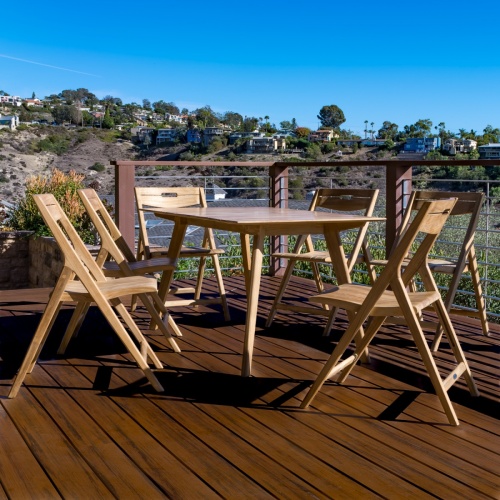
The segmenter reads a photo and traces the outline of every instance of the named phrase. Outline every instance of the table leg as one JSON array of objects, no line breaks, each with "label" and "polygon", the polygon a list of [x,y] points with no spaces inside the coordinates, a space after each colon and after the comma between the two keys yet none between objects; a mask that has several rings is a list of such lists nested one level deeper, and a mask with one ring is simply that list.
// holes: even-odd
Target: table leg
[{"label": "table leg", "polygon": [[[242,251],[248,255],[243,255],[243,260],[245,272],[247,295],[247,306],[244,348],[241,375],[245,377],[250,376],[254,343],[257,314],[260,287],[264,241],[264,236],[262,233],[253,236],[253,247],[250,268],[248,266],[250,262],[247,248]],[[243,239],[249,235],[241,235],[243,243]],[[246,243],[249,240],[245,239]]]},{"label": "table leg", "polygon": [[250,235],[241,233],[240,236],[240,242],[242,254],[242,262],[244,274],[246,290],[247,298],[250,294],[250,283],[251,279],[250,275],[251,263],[251,258],[252,258],[250,246]]},{"label": "table leg", "polygon": [[[187,227],[186,223],[179,222],[175,223],[171,239],[168,249],[167,257],[172,259],[176,262],[178,260],[184,239]],[[167,298],[168,292],[171,286],[175,269],[163,271],[159,285],[158,292],[160,298],[164,303]],[[150,328],[156,328],[155,324],[151,321]]]}]

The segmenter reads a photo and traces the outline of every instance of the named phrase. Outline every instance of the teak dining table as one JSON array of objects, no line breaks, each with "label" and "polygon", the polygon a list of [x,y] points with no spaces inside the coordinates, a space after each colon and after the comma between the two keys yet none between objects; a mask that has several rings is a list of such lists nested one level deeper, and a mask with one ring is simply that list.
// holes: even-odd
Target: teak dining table
[{"label": "teak dining table", "polygon": [[[173,259],[178,258],[188,226],[197,226],[239,233],[240,237],[247,297],[247,311],[241,376],[250,376],[255,333],[263,255],[265,236],[315,234],[324,234],[333,267],[339,284],[350,283],[350,278],[340,235],[342,231],[359,227],[371,221],[382,221],[384,218],[280,208],[258,207],[221,207],[158,209],[151,207],[143,209],[153,213],[157,217],[174,221],[174,227],[167,256]],[[160,284],[159,291],[160,297],[165,300],[173,278],[173,271],[165,271]],[[250,246],[250,236],[254,237]]]}]

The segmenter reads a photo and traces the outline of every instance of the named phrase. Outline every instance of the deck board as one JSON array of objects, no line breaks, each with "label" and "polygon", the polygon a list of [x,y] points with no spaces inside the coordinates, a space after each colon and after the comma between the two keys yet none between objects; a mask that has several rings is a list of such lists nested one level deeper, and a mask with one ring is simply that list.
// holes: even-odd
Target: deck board
[{"label": "deck board", "polygon": [[[47,299],[48,290],[0,291],[0,443],[0,498],[67,498],[98,496],[105,498],[433,498],[500,498],[500,428],[498,422],[500,347],[500,327],[493,324],[491,337],[482,337],[477,321],[456,316],[453,320],[482,395],[478,398],[470,397],[462,381],[449,392],[462,425],[456,428],[449,426],[405,327],[385,327],[371,347],[371,365],[357,365],[343,387],[327,382],[307,411],[298,409],[300,402],[346,325],[345,315],[340,314],[330,338],[321,337],[325,318],[279,311],[271,329],[263,328],[279,279],[263,277],[255,343],[253,376],[247,379],[239,377],[244,334],[245,302],[243,277],[226,278],[232,321],[225,324],[220,307],[172,308],[172,312],[184,335],[178,340],[182,353],[173,353],[162,335],[147,330],[149,320],[141,308],[135,316],[166,368],[158,374],[166,393],[156,394],[132,362],[98,311],[91,310],[80,333],[62,358],[54,354],[71,310],[62,311],[37,365],[13,401],[5,398],[14,373],[21,361]],[[309,280],[294,278],[287,292],[296,303],[315,288]],[[443,373],[450,367],[450,347],[443,341],[436,362]],[[216,292],[215,281],[207,279],[207,289]]]}]

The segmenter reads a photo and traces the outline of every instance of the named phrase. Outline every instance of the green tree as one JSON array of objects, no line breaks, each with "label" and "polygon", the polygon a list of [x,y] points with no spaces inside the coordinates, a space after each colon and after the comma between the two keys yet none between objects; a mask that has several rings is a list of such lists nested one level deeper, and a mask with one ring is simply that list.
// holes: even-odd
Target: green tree
[{"label": "green tree", "polygon": [[346,120],[343,112],[338,106],[331,104],[333,105],[326,105],[321,108],[317,117],[320,120],[322,127],[331,127],[337,130]]},{"label": "green tree", "polygon": [[[382,125],[381,129],[378,130],[377,137],[381,139],[388,139],[395,140],[396,137],[398,133],[398,125],[389,121],[384,121]],[[366,129],[365,131],[365,138],[366,136]]]},{"label": "green tree", "polygon": [[243,118],[241,114],[235,112],[229,111],[228,111],[223,114],[221,122],[229,126],[234,130],[238,129],[242,124],[243,120]]},{"label": "green tree", "polygon": [[311,132],[312,131],[308,128],[306,127],[297,127],[295,130],[297,137],[302,138],[300,137],[306,138],[308,137]]},{"label": "green tree", "polygon": [[111,117],[109,108],[107,108],[104,115],[102,122],[102,128],[108,129],[112,129],[113,128],[115,124],[113,118]]}]

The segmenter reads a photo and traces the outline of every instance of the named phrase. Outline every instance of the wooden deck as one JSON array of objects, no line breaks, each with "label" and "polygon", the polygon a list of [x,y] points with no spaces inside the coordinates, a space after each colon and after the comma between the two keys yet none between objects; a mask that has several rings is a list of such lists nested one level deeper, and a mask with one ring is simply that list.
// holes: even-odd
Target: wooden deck
[{"label": "wooden deck", "polygon": [[[263,278],[252,378],[239,377],[244,323],[244,288],[242,276],[226,279],[233,321],[225,323],[220,309],[173,309],[173,314],[185,334],[179,342],[182,354],[171,353],[162,337],[151,331],[151,342],[167,368],[159,376],[167,392],[157,395],[130,361],[98,311],[92,309],[80,334],[62,359],[54,355],[70,311],[62,311],[39,362],[14,400],[5,398],[40,316],[48,290],[0,291],[0,498],[216,498],[432,498],[461,499],[500,498],[500,444],[499,407],[500,327],[493,325],[491,338],[481,336],[479,323],[455,317],[456,327],[482,395],[478,398],[470,397],[463,382],[449,392],[462,425],[450,428],[404,328],[388,327],[371,348],[372,364],[357,366],[343,387],[327,383],[308,410],[298,410],[299,403],[346,324],[341,315],[331,338],[321,337],[324,318],[291,313],[278,315],[271,329],[262,328],[279,279]],[[314,286],[307,280],[294,279],[290,291],[298,297]],[[438,356],[439,367],[447,367],[450,352],[444,340]],[[139,312],[139,322],[146,328],[149,321]]]}]

